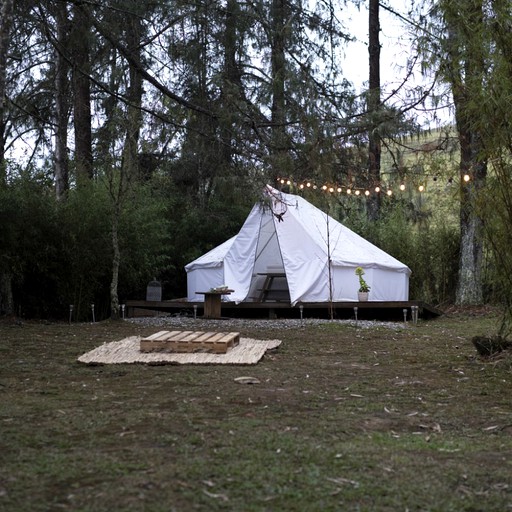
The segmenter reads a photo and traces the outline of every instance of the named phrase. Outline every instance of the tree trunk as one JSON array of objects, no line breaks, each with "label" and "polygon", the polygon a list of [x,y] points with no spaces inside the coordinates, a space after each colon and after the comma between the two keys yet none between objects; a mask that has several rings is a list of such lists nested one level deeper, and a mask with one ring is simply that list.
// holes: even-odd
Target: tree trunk
[{"label": "tree trunk", "polygon": [[115,320],[119,319],[119,302],[118,293],[119,271],[121,259],[118,236],[119,226],[120,209],[117,203],[113,209],[111,227],[111,236],[113,252],[112,269],[112,278],[110,288],[110,296],[111,318]]},{"label": "tree trunk", "polygon": [[[379,0],[369,0],[369,87],[367,105],[370,120],[369,133],[369,153],[368,171],[369,183],[373,190],[380,183],[381,149],[381,143],[377,125],[378,115],[381,104],[380,89],[381,85],[380,80],[380,39]],[[375,193],[372,192],[367,201],[367,205],[368,219],[375,220],[379,217],[380,201],[380,195]]]},{"label": "tree trunk", "polygon": [[55,91],[55,124],[56,122],[54,159],[55,167],[55,188],[57,200],[65,197],[69,188],[69,163],[67,147],[68,143],[68,127],[69,105],[68,97],[69,91],[69,82],[68,78],[69,66],[67,61],[63,54],[64,49],[68,47],[68,40],[69,26],[66,3],[56,3],[56,21],[57,41],[58,47],[56,52]]},{"label": "tree trunk", "polygon": [[13,8],[13,0],[0,0],[0,186],[5,185],[6,179],[5,144],[5,125],[6,95],[7,63],[8,48],[10,40],[10,33],[12,24]]},{"label": "tree trunk", "polygon": [[137,65],[130,64],[130,69],[129,73],[130,83],[127,93],[129,101],[126,114],[126,132],[121,164],[121,173],[117,189],[113,195],[114,204],[112,222],[112,246],[113,252],[112,275],[110,290],[111,319],[119,319],[119,301],[118,292],[119,272],[121,257],[118,234],[122,205],[126,199],[132,184],[139,179],[138,154],[139,139],[142,122],[141,106],[143,93],[142,78],[136,69],[141,59],[140,52],[141,28],[140,19],[135,15],[128,17],[126,34],[127,48]]},{"label": "tree trunk", "polygon": [[[10,33],[12,25],[13,7],[13,0],[3,0],[0,4],[0,187],[7,187],[6,180],[5,143],[5,114],[6,106],[5,102],[6,96],[7,62],[8,48],[10,40]],[[0,259],[0,314],[6,314],[10,315],[14,313],[14,304],[12,288],[12,274],[6,260],[4,258],[3,265]]]},{"label": "tree trunk", "polygon": [[240,97],[240,90],[242,89],[241,78],[241,74],[236,60],[237,50],[237,23],[239,20],[239,4],[237,0],[227,0],[226,12],[225,16],[224,45],[224,67],[221,104],[222,114],[219,121],[221,145],[220,158],[220,166],[226,169],[230,168],[232,164],[232,150],[231,143],[235,123],[233,116],[233,105],[237,103]]},{"label": "tree trunk", "polygon": [[[456,305],[477,305],[483,303],[482,263],[483,257],[483,222],[477,212],[477,202],[478,194],[485,181],[487,170],[486,162],[480,160],[479,155],[482,147],[479,136],[471,131],[459,128],[459,140],[461,149],[460,174],[461,199],[460,210],[460,254],[458,284],[456,292]],[[466,175],[470,177],[470,183],[463,180]]]},{"label": "tree trunk", "polygon": [[[483,302],[482,264],[483,256],[483,225],[477,211],[477,195],[485,183],[487,171],[487,163],[482,144],[481,133],[472,113],[474,105],[483,94],[482,78],[485,74],[485,69],[482,46],[469,39],[470,35],[474,37],[483,31],[483,9],[482,0],[473,0],[460,6],[461,12],[447,16],[449,57],[449,78],[451,83],[455,109],[455,116],[460,146],[460,175],[461,191],[460,214],[460,254],[458,283],[455,302],[459,305],[477,305]],[[469,183],[464,180],[466,174],[470,179]],[[461,19],[466,24],[461,28]],[[453,8],[448,2],[448,9]]]},{"label": "tree trunk", "polygon": [[[129,73],[130,85],[127,94],[129,101],[127,108],[126,132],[122,160],[122,183],[128,184],[139,178],[138,159],[138,147],[142,122],[141,108],[143,89],[143,83],[141,75],[137,71],[136,66],[129,65]],[[141,30],[140,19],[136,16],[130,16],[128,19],[128,30],[126,31],[127,47],[131,54],[140,66],[141,59],[140,52]]]},{"label": "tree trunk", "polygon": [[286,66],[285,48],[286,46],[286,29],[285,16],[286,2],[283,0],[272,0],[271,15],[272,33],[271,52],[272,94],[271,117],[272,131],[271,138],[272,178],[274,182],[281,175],[292,176],[291,162],[289,160],[286,127],[286,111],[285,88]]},{"label": "tree trunk", "polygon": [[92,129],[91,104],[91,92],[89,76],[90,70],[90,50],[89,46],[90,24],[87,16],[82,12],[81,7],[75,4],[73,8],[73,26],[71,43],[73,50],[73,82],[75,149],[75,166],[77,183],[84,183],[88,180],[93,178]]}]

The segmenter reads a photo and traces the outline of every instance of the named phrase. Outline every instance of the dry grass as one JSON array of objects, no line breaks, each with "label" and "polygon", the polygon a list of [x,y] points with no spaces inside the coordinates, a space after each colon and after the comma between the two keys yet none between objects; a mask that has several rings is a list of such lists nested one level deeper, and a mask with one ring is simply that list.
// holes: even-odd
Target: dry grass
[{"label": "dry grass", "polygon": [[[76,511],[188,511],[192,510],[277,511],[381,510],[498,511],[512,509],[512,454],[511,357],[505,353],[490,361],[479,358],[470,340],[474,334],[490,334],[496,321],[492,312],[459,312],[405,329],[372,328],[363,330],[344,324],[331,323],[321,326],[281,330],[248,327],[241,335],[261,339],[280,338],[284,343],[255,366],[164,366],[132,365],[88,366],[77,363],[77,357],[103,343],[134,335],[147,335],[160,329],[137,326],[126,322],[71,325],[27,323],[21,326],[7,322],[0,323],[0,509],[7,511],[71,510]],[[238,384],[234,379],[242,375],[255,377],[260,384]]]}]

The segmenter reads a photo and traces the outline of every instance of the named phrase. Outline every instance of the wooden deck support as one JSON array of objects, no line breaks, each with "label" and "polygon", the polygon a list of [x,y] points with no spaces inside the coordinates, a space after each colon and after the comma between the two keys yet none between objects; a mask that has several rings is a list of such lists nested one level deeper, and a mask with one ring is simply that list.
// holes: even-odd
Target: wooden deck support
[{"label": "wooden deck support", "polygon": [[[358,307],[358,316],[360,320],[364,319],[403,320],[403,311],[407,309],[407,317],[411,319],[413,307],[417,307],[418,316],[425,319],[437,317],[443,315],[442,311],[422,301],[370,301],[366,302],[349,301],[345,302],[336,302],[332,304],[334,310],[335,318],[354,318],[354,308]],[[327,303],[302,303],[292,307],[289,302],[267,302],[243,302],[237,304],[233,302],[222,302],[222,313],[225,317],[238,318],[253,317],[268,318],[270,311],[275,317],[294,318],[300,318],[300,305],[305,318],[328,318],[331,304]],[[131,300],[126,302],[127,317],[152,315],[159,312],[185,314],[192,316],[194,311],[205,314],[205,302],[190,302],[185,299],[172,300],[156,302],[152,301]]]}]

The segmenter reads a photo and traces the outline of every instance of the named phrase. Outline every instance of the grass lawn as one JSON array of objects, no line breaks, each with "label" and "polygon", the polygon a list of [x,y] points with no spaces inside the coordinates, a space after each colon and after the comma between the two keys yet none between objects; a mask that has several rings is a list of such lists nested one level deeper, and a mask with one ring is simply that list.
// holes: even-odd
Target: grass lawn
[{"label": "grass lawn", "polygon": [[[254,366],[164,366],[130,365],[86,366],[76,362],[77,357],[103,343],[162,330],[124,322],[104,322],[93,324],[0,323],[0,511],[221,511],[512,511],[512,355],[485,360],[477,356],[470,337],[493,332],[498,319],[493,313],[458,313],[396,329],[379,325],[369,328],[334,322],[319,325],[284,329],[272,322],[266,327],[240,329],[243,337],[282,339],[282,345]],[[260,384],[240,384],[233,379],[240,376],[256,377]]]}]

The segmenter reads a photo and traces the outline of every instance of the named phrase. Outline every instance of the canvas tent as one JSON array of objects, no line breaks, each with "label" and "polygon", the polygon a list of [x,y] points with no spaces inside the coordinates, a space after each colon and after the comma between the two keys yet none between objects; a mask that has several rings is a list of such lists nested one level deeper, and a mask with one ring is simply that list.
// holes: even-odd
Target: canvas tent
[{"label": "canvas tent", "polygon": [[410,268],[338,222],[300,196],[283,193],[266,185],[261,202],[254,206],[238,234],[197,259],[186,265],[188,293],[188,301],[203,301],[205,296],[197,293],[225,285],[234,291],[227,300],[238,302],[257,300],[266,275],[270,272],[283,272],[289,292],[289,299],[292,305],[301,302],[357,301],[359,282],[354,270],[359,266],[365,270],[364,278],[371,288],[369,300],[378,301],[408,301]]}]

